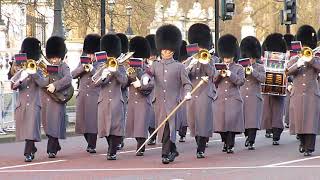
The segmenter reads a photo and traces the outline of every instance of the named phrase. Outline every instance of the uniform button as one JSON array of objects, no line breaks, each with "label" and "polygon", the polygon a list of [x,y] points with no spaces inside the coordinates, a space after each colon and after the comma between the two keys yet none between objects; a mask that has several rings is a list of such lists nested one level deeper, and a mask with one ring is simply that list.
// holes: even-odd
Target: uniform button
[{"label": "uniform button", "polygon": [[135,101],[135,105],[136,104],[139,102]]},{"label": "uniform button", "polygon": [[109,101],[112,101],[112,99],[109,99]]},{"label": "uniform button", "polygon": [[90,80],[90,78],[87,79]]},{"label": "uniform button", "polygon": [[195,98],[198,98],[198,96],[195,96]]},{"label": "uniform button", "polygon": [[245,97],[248,98],[248,96]]},{"label": "uniform button", "polygon": [[29,103],[27,103],[27,106],[29,106]]},{"label": "uniform button", "polygon": [[88,88],[91,86],[87,85]]},{"label": "uniform button", "polygon": [[229,91],[227,90],[226,88],[225,92]]},{"label": "uniform button", "polygon": [[305,93],[302,94],[305,95]]},{"label": "uniform button", "polygon": [[304,78],[306,75],[307,74],[303,74]]},{"label": "uniform button", "polygon": [[197,81],[199,78],[200,77],[196,77]]},{"label": "uniform button", "polygon": [[113,90],[109,90],[109,93],[113,92],[111,91]]},{"label": "uniform button", "polygon": [[306,86],[306,84],[304,83],[301,85]]},{"label": "uniform button", "polygon": [[87,93],[86,96],[89,96]]},{"label": "uniform button", "polygon": [[163,101],[166,102],[166,100]]},{"label": "uniform button", "polygon": [[47,100],[48,101],[50,101],[49,97]]},{"label": "uniform button", "polygon": [[111,82],[110,80],[109,84],[113,83]]},{"label": "uniform button", "polygon": [[27,89],[29,89],[29,86],[27,86]]},{"label": "uniform button", "polygon": [[167,82],[167,80],[164,80],[164,82]]},{"label": "uniform button", "polygon": [[247,80],[245,81],[249,82],[249,80]]},{"label": "uniform button", "polygon": [[225,81],[226,85],[228,82],[229,81]]},{"label": "uniform button", "polygon": [[246,88],[246,90],[249,90],[249,88]]},{"label": "uniform button", "polygon": [[197,68],[195,69],[199,70],[199,68]]},{"label": "uniform button", "polygon": [[137,91],[136,93],[135,91],[135,95],[138,95]]},{"label": "uniform button", "polygon": [[163,90],[164,94],[166,91],[167,90]]},{"label": "uniform button", "polygon": [[224,99],[227,100],[227,98]]},{"label": "uniform button", "polygon": [[27,97],[29,97],[29,94],[27,94]]},{"label": "uniform button", "polygon": [[55,79],[52,80],[55,81]]},{"label": "uniform button", "polygon": [[165,70],[165,74],[166,73],[169,71]]}]

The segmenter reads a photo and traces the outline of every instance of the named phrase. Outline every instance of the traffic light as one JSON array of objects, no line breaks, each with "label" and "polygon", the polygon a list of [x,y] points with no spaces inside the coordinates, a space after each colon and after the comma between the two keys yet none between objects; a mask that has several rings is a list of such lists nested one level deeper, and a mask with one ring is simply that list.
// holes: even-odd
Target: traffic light
[{"label": "traffic light", "polygon": [[227,20],[231,20],[234,15],[235,9],[235,1],[233,0],[221,0],[221,4],[222,8],[221,9],[222,19],[223,21]]},{"label": "traffic light", "polygon": [[285,0],[284,3],[284,9],[285,10],[281,11],[282,24],[289,25],[298,23],[297,22],[297,7],[296,0]]}]

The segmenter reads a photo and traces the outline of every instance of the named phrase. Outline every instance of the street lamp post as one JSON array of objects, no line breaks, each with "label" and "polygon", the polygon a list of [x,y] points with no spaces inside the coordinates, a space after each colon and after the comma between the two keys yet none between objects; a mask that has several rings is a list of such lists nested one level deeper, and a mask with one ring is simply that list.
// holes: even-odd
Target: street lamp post
[{"label": "street lamp post", "polygon": [[113,14],[114,10],[115,2],[114,0],[109,0],[108,3],[109,10],[110,14],[110,27],[109,32],[114,32],[113,23]]},{"label": "street lamp post", "polygon": [[106,1],[105,0],[101,0],[101,14],[100,12],[101,20],[101,36],[103,36],[105,34],[106,30],[106,24],[105,20],[106,10],[105,6],[106,4],[105,5]]},{"label": "street lamp post", "polygon": [[62,0],[54,0],[54,22],[52,36],[58,36],[64,38],[65,38],[65,33],[63,24],[62,15],[63,3],[65,2]]},{"label": "street lamp post", "polygon": [[132,5],[131,7],[130,5],[126,7],[126,13],[128,17],[128,27],[126,31],[126,34],[129,35],[133,35],[133,31],[131,27],[131,23],[132,9]]}]

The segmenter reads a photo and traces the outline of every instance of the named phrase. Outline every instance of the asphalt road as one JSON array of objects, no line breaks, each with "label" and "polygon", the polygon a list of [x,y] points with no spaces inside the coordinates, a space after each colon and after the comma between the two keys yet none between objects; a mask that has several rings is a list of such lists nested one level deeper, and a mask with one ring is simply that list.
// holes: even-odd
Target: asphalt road
[{"label": "asphalt road", "polygon": [[[31,163],[24,163],[23,148],[24,150],[24,143],[14,143],[0,144],[0,180],[19,179],[27,180],[31,179],[44,180],[54,179],[63,180],[65,179],[70,180],[74,179],[79,180],[95,179],[102,180],[108,179],[125,180],[182,180],[180,179],[189,180],[215,179],[220,180],[224,179],[249,180],[271,180],[269,179],[282,180],[286,179],[295,180],[307,180],[320,179],[320,152],[316,151],[312,156],[306,158],[298,152],[298,142],[294,136],[290,136],[286,130],[282,136],[279,146],[272,146],[272,140],[264,138],[264,132],[260,132],[256,139],[256,151],[248,151],[244,146],[245,137],[239,135],[236,140],[235,154],[228,154],[221,152],[222,144],[218,135],[210,139],[210,144],[206,151],[206,159],[197,159],[195,154],[196,150],[194,138],[188,137],[186,143],[181,143],[177,142],[177,146],[180,153],[175,162],[168,165],[162,165],[160,156],[161,152],[160,144],[153,146],[148,146],[144,157],[135,157],[136,141],[128,138],[125,142],[125,148],[119,152],[117,161],[110,161],[106,160],[106,154],[107,144],[105,139],[99,139],[97,144],[97,154],[92,155],[85,152],[86,145],[83,137],[72,137],[61,141],[62,149],[58,154],[57,159],[48,159],[46,152],[46,139],[36,145],[38,149],[35,160]],[[320,150],[320,144],[318,139],[316,150]]]}]

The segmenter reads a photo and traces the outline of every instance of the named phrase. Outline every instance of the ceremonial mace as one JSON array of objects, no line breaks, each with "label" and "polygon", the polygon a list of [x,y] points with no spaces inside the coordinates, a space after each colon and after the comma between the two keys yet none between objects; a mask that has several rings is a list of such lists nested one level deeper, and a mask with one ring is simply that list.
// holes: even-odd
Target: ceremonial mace
[{"label": "ceremonial mace", "polygon": [[[149,137],[139,148],[136,152],[136,153],[140,151],[150,140],[159,130],[175,113],[175,112],[188,100],[184,98],[169,114],[164,120],[155,130]],[[209,79],[208,76],[203,76],[205,77],[201,77],[201,81],[197,84],[193,90],[192,89],[191,95],[199,89],[204,83],[208,82]]]}]

